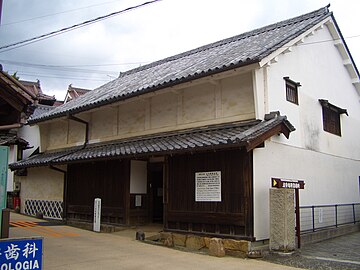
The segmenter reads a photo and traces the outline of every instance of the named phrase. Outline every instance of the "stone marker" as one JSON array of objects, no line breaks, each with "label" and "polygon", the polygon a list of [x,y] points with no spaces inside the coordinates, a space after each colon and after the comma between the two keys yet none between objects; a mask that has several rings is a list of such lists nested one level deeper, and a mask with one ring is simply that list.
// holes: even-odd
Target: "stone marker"
[{"label": "stone marker", "polygon": [[294,251],[296,247],[295,240],[295,227],[294,194],[294,189],[270,189],[270,250],[282,252],[289,252]]}]

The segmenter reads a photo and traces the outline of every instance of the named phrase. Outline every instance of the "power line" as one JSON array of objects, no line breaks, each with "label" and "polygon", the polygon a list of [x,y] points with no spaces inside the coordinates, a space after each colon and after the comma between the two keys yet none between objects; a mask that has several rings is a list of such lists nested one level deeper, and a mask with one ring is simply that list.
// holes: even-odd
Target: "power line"
[{"label": "power line", "polygon": [[160,0],[153,0],[134,6],[115,12],[102,16],[77,24],[67,27],[45,34],[14,43],[6,45],[0,47],[1,52],[5,52],[11,50],[31,44],[39,41],[71,31],[91,24],[101,21],[120,14],[139,8],[157,2],[162,1]]},{"label": "power line", "polygon": [[22,23],[25,22],[43,18],[48,17],[52,17],[52,16],[61,14],[73,12],[79,10],[90,8],[92,7],[104,5],[115,2],[119,1],[121,0],[114,0],[116,1],[111,1],[102,3],[100,4],[96,4],[88,6],[78,8],[55,13],[30,18],[21,20],[20,21],[16,21],[3,24],[0,26],[5,26]]},{"label": "power line", "polygon": [[[3,59],[0,59],[0,62],[5,63],[12,65],[43,68],[50,68],[55,69],[60,68],[64,68],[72,70],[73,68],[82,67],[99,67],[112,66],[133,65],[140,65],[150,62],[132,62],[124,63],[94,64],[71,65],[59,65],[39,64],[29,63],[25,62],[21,62]],[[90,71],[100,71],[98,70],[85,69],[83,70]],[[118,72],[116,71],[105,71],[108,72]],[[80,70],[82,69],[77,69]]]},{"label": "power line", "polygon": [[16,70],[8,70],[9,73],[17,72],[17,75],[20,76],[31,76],[39,78],[47,78],[66,79],[80,80],[93,81],[101,81],[106,82],[110,80],[108,79],[95,78],[87,77],[67,76],[63,76],[46,74],[41,74],[35,73],[37,74],[31,73],[29,73]]},{"label": "power line", "polygon": [[73,72],[94,73],[104,74],[106,75],[110,73],[118,73],[118,71],[105,70],[85,69],[71,67],[58,65],[57,65],[36,64],[32,63],[21,62],[6,60],[0,60],[0,62],[15,66],[26,67],[34,68],[39,69],[55,70],[62,71]]}]

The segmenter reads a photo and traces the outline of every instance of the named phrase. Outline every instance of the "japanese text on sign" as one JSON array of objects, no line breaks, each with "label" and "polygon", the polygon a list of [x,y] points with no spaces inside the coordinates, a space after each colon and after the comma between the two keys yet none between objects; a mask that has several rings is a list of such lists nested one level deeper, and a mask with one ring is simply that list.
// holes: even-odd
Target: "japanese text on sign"
[{"label": "japanese text on sign", "polygon": [[211,172],[199,172],[195,173],[195,201],[198,202],[221,202],[221,171],[213,171]]},{"label": "japanese text on sign", "polygon": [[272,183],[272,187],[280,188],[293,189],[304,189],[304,185],[305,185],[304,181],[299,180],[295,181],[291,181],[275,178],[273,178],[271,179]]},{"label": "japanese text on sign", "polygon": [[0,241],[0,270],[19,270],[42,269],[42,238],[34,238],[32,239],[8,239]]}]

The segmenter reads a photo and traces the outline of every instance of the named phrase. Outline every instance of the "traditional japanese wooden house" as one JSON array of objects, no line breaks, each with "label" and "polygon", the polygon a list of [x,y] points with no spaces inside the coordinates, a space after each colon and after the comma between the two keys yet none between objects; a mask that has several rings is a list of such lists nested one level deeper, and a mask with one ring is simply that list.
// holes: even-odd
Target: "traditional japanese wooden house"
[{"label": "traditional japanese wooden house", "polygon": [[[261,28],[149,64],[120,74],[118,78],[51,111],[31,119],[30,124],[39,125],[41,133],[41,154],[10,165],[13,170],[28,168],[27,176],[21,178],[22,212],[41,211],[50,216],[55,211],[61,219],[93,222],[93,199],[102,198],[102,222],[112,224],[132,224],[142,222],[162,222],[165,230],[186,233],[257,240],[269,238],[269,190],[273,176],[301,179],[307,178],[307,191],[303,193],[301,204],[359,201],[356,181],[359,171],[359,151],[352,151],[349,147],[360,147],[351,134],[360,131],[360,108],[357,102],[359,95],[359,74],[339,30],[332,13],[325,7],[310,13]],[[330,108],[347,108],[348,118],[337,109],[333,110],[342,123],[341,137],[323,129],[322,106],[318,100],[325,98],[336,105]],[[331,167],[335,164],[340,168],[347,168],[348,186],[344,192],[336,193],[337,187],[331,184],[326,185],[327,195],[318,196],[317,184],[342,178],[336,170],[330,176],[326,171],[314,167],[315,162]],[[338,87],[345,93],[339,96]],[[323,39],[332,41],[320,43]],[[51,205],[57,205],[56,211]]]}]

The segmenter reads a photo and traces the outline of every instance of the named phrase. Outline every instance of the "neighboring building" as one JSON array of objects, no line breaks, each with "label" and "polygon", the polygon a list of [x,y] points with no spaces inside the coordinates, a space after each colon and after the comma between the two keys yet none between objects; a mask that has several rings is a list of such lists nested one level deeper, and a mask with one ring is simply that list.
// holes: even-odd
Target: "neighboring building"
[{"label": "neighboring building", "polygon": [[[10,165],[13,170],[27,168],[27,177],[18,177],[21,182],[22,212],[46,211],[45,216],[81,221],[92,222],[94,198],[102,198],[102,222],[113,224],[133,224],[139,222],[162,222],[165,230],[187,233],[258,240],[269,239],[269,191],[272,177],[306,180],[305,190],[301,191],[300,205],[359,203],[360,141],[359,73],[331,12],[325,7],[310,13],[220,41],[125,72],[116,79],[47,113],[31,119],[30,124],[40,126],[40,154]],[[34,210],[34,204],[41,205],[41,209]]]},{"label": "neighboring building", "polygon": [[91,91],[92,90],[81,88],[73,87],[71,83],[68,87],[67,93],[64,100],[64,104],[81,96]]},{"label": "neighboring building", "polygon": [[[18,80],[27,90],[29,92],[36,96],[37,101],[37,105],[35,105],[32,113],[27,120],[38,116],[43,113],[51,110],[57,106],[64,104],[61,102],[56,100],[55,96],[51,96],[44,93],[41,87],[40,81],[38,80],[34,82],[32,81]],[[25,139],[29,144],[29,148],[25,149],[22,154],[23,158],[27,158],[34,153],[38,153],[40,144],[40,136],[39,127],[35,126],[23,125],[17,132],[18,136]]]},{"label": "neighboring building", "polygon": [[[32,92],[28,90],[14,78],[2,70],[2,66],[0,64],[0,146],[4,146],[8,147],[8,163],[12,163],[22,159],[22,151],[28,148],[28,142],[22,138],[18,136],[17,132],[26,122],[28,116],[31,115],[34,109],[34,105],[37,101],[36,97]],[[8,193],[8,205],[12,206],[12,197],[17,190],[14,184],[14,172],[9,171],[8,169],[6,190]]]},{"label": "neighboring building", "polygon": [[56,100],[55,96],[51,96],[44,94],[41,88],[40,82],[38,79],[36,82],[20,80],[19,81],[28,91],[33,93],[37,98],[38,102],[38,104],[50,106],[54,106]]}]

